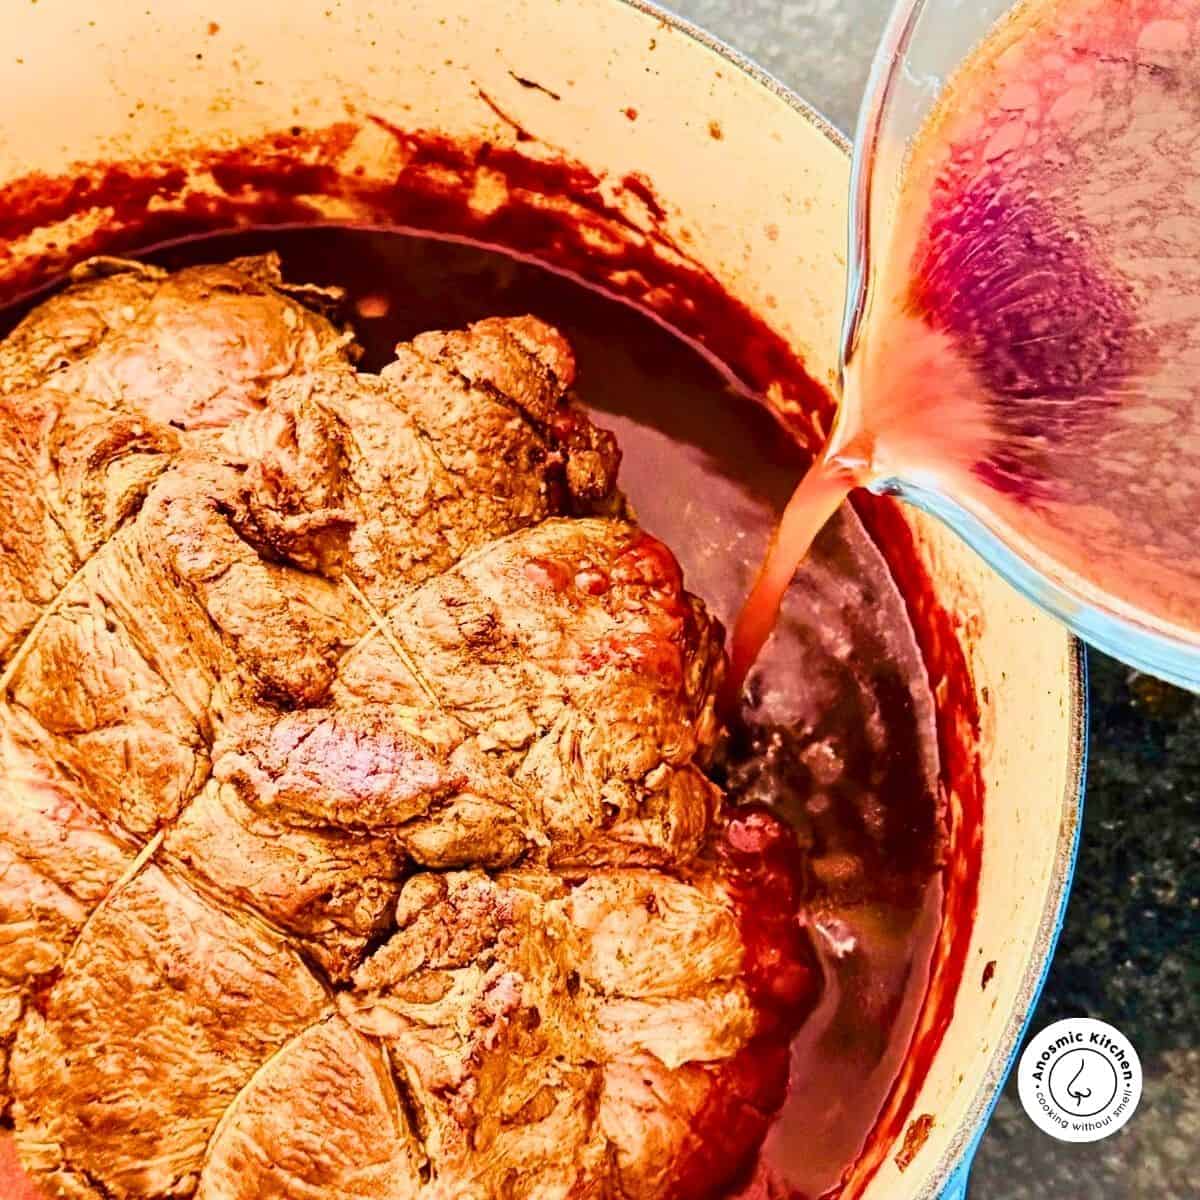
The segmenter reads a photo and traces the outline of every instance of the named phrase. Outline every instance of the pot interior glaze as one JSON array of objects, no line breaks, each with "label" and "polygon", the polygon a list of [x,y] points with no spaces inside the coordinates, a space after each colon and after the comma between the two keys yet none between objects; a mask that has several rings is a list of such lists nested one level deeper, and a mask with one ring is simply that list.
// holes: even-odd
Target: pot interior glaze
[{"label": "pot interior glaze", "polygon": [[[484,241],[569,271],[648,310],[702,346],[773,409],[801,446],[812,447],[829,427],[844,269],[846,145],[815,113],[748,64],[671,16],[621,0],[524,0],[495,9],[458,0],[315,5],[182,0],[157,14],[132,5],[96,18],[83,6],[26,5],[9,16],[2,78],[19,102],[0,113],[0,300],[10,300],[90,254],[125,252],[170,238],[264,224],[331,222],[406,227]],[[888,1200],[935,1196],[948,1182],[990,1106],[1049,958],[1068,882],[1082,768],[1082,684],[1076,645],[933,522],[886,499],[864,498],[858,510],[902,592],[934,697],[940,766],[937,784],[947,830],[942,919],[909,1051],[841,1194]]]}]

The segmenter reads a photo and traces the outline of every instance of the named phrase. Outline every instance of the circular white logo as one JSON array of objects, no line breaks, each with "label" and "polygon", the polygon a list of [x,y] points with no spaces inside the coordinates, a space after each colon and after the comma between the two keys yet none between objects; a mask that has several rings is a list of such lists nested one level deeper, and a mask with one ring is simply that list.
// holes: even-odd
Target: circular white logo
[{"label": "circular white logo", "polygon": [[1135,1112],[1142,1090],[1142,1072],[1139,1057],[1126,1036],[1108,1023],[1088,1018],[1072,1018],[1055,1022],[1031,1039],[1022,1055],[1018,1068],[1018,1095],[1027,1114],[1039,1128],[1057,1139],[1072,1142],[1089,1142],[1103,1139],[1123,1127]]}]

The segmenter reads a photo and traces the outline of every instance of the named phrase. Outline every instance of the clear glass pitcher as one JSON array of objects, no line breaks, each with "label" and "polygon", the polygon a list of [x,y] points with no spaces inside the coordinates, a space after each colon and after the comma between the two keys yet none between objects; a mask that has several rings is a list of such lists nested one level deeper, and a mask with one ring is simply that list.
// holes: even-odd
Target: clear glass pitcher
[{"label": "clear glass pitcher", "polygon": [[849,286],[843,333],[843,399],[826,456],[854,468],[857,480],[877,491],[895,493],[946,521],[1014,585],[1097,647],[1168,680],[1200,690],[1200,324],[1200,99],[1200,0],[900,0],[883,35],[860,115],[854,151]]}]

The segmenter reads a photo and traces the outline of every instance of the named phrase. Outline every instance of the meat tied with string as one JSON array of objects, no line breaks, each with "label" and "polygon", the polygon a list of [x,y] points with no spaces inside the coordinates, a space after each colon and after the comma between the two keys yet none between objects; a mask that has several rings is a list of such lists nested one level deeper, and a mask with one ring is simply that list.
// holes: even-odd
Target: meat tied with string
[{"label": "meat tied with string", "polygon": [[336,323],[337,294],[284,282],[274,257],[167,272],[115,259],[90,262],[0,345],[0,1103],[28,1172],[46,1193],[76,1198],[405,1199],[718,1196],[755,1148],[782,1097],[787,1037],[813,996],[811,951],[792,919],[797,885],[780,829],[763,814],[730,815],[705,770],[718,734],[713,698],[724,667],[720,629],[684,587],[673,555],[636,526],[616,488],[617,446],[569,400],[575,365],[565,339],[534,317],[498,319],[414,338],[378,376],[356,370],[354,338]]}]

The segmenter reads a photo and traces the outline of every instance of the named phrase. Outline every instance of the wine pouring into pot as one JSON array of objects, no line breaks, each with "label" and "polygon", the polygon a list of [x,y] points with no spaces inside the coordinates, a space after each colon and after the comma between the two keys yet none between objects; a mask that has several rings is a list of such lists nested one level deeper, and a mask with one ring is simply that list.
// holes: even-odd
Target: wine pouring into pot
[{"label": "wine pouring into pot", "polygon": [[1197,0],[1026,0],[1020,4],[903,0],[894,11],[872,69],[855,142],[850,219],[850,272],[841,350],[841,402],[830,438],[790,503],[734,634],[730,697],[737,694],[773,624],[781,595],[816,534],[853,487],[897,494],[946,521],[1013,584],[1095,646],[1183,686],[1200,687],[1200,557],[1192,530],[1200,504],[1200,185],[1195,48],[1200,29]]}]

